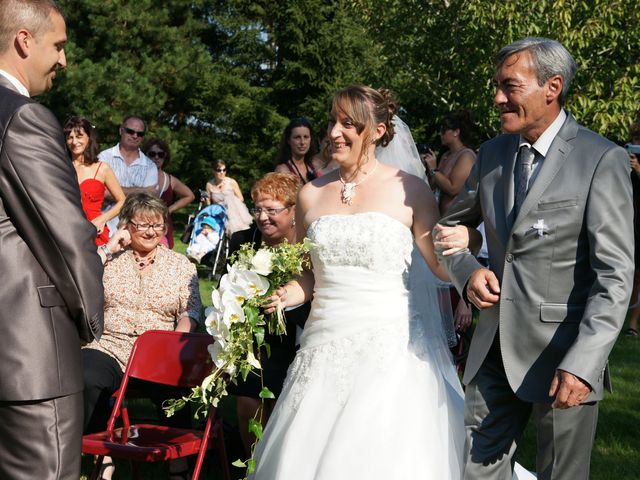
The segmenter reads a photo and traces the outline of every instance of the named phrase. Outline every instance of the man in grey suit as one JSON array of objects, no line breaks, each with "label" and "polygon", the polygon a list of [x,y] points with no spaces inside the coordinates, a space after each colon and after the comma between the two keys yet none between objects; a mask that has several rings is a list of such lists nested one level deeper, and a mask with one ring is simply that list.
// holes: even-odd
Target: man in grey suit
[{"label": "man in grey suit", "polygon": [[96,252],[95,229],[82,213],[76,175],[68,158],[60,125],[50,111],[29,98],[50,89],[57,70],[66,66],[64,47],[66,39],[64,19],[55,0],[1,0],[0,5],[0,270],[2,277],[0,299],[0,479],[78,479],[80,472],[83,384],[80,346],[101,335],[103,324],[102,265]]},{"label": "man in grey suit", "polygon": [[468,251],[443,259],[457,289],[482,311],[472,340],[464,378],[466,386],[465,415],[469,453],[465,468],[465,479],[511,479],[513,456],[519,439],[532,413],[538,433],[537,469],[538,479],[589,479],[590,456],[597,423],[597,402],[602,398],[607,359],[623,323],[632,285],[633,259],[632,202],[628,160],[623,149],[583,127],[562,107],[577,66],[564,46],[550,39],[526,38],[504,48],[498,53],[494,103],[498,107],[503,133],[482,145],[469,184],[474,186],[465,198],[461,198],[441,223],[475,226],[484,220],[488,245],[490,270],[482,267]]}]

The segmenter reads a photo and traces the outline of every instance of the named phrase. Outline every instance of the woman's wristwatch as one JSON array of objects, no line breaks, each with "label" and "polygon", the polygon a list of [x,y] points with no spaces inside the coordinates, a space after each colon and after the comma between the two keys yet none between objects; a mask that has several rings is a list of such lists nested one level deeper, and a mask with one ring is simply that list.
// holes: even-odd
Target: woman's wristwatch
[{"label": "woman's wristwatch", "polygon": [[110,261],[113,259],[113,255],[109,249],[106,244],[104,245],[99,246],[99,250],[105,255],[106,261]]},{"label": "woman's wristwatch", "polygon": [[431,177],[435,176],[435,174],[440,170],[437,168],[433,168],[435,169],[427,169],[426,172],[427,177],[431,178]]}]

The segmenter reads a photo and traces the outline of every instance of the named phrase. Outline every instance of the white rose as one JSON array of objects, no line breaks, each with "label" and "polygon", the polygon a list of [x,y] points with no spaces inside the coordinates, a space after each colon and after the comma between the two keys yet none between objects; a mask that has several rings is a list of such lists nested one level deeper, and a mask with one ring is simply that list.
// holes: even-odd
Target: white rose
[{"label": "white rose", "polygon": [[265,249],[259,249],[251,260],[251,271],[255,272],[260,275],[264,276],[268,276],[272,271],[272,265],[273,253]]}]

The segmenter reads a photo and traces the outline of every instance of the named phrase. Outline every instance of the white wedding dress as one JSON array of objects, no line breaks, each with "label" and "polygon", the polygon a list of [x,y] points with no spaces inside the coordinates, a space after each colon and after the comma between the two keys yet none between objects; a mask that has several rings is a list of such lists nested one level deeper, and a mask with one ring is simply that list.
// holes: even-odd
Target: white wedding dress
[{"label": "white wedding dress", "polygon": [[463,395],[445,341],[433,341],[424,318],[411,314],[407,287],[413,247],[412,232],[402,223],[382,213],[370,212],[351,215],[330,215],[319,218],[308,228],[308,236],[314,245],[311,252],[315,282],[312,309],[301,339],[301,347],[289,369],[283,390],[256,451],[257,466],[253,478],[260,480],[392,480],[423,479],[444,480],[461,478],[464,452]]}]

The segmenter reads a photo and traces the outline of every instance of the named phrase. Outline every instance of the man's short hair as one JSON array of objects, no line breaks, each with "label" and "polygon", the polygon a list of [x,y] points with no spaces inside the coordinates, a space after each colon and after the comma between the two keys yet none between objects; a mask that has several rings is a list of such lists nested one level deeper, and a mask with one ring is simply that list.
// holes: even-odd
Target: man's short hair
[{"label": "man's short hair", "polygon": [[530,37],[516,41],[502,48],[498,53],[495,59],[496,66],[499,68],[507,58],[516,53],[527,51],[531,54],[532,59],[536,73],[539,86],[541,86],[553,76],[558,75],[562,77],[563,81],[563,88],[558,98],[560,105],[564,105],[571,82],[573,79],[577,70],[576,62],[566,48],[558,41],[546,38]]},{"label": "man's short hair", "polygon": [[128,120],[135,119],[141,121],[143,124],[145,133],[147,129],[147,125],[144,119],[137,115],[133,114],[129,115],[125,116],[121,123],[121,126],[125,127],[124,126]]},{"label": "man's short hair", "polygon": [[53,24],[50,17],[52,11],[56,12],[64,17],[63,10],[56,0],[0,0],[0,53],[4,53],[11,45],[18,30],[23,28],[28,30],[34,38],[53,29]]}]

